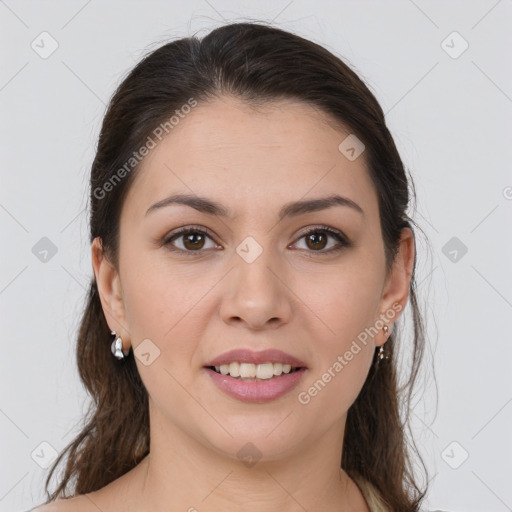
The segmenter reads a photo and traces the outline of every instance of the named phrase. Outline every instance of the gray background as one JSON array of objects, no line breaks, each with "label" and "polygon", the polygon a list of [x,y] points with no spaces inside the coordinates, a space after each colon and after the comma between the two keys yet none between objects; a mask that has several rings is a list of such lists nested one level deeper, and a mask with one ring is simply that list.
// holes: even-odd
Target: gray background
[{"label": "gray background", "polygon": [[[512,185],[510,115],[512,111],[511,41],[512,1],[345,1],[279,0],[258,2],[218,0],[127,2],[73,1],[59,2],[0,1],[0,46],[2,53],[0,74],[1,164],[0,221],[2,232],[0,287],[2,342],[0,402],[0,511],[24,510],[42,501],[44,468],[78,431],[78,424],[88,402],[75,367],[74,351],[75,335],[87,283],[92,273],[88,241],[86,203],[88,175],[105,106],[119,81],[145,53],[170,39],[189,35],[200,29],[200,36],[225,21],[266,20],[320,43],[347,61],[364,79],[380,101],[404,162],[414,177],[419,198],[415,218],[430,239],[431,249],[419,239],[418,283],[421,299],[426,301],[430,348],[425,365],[434,364],[439,392],[437,398],[431,371],[423,376],[426,393],[413,412],[414,430],[431,475],[427,509],[488,512],[512,510],[512,455],[510,433],[512,411],[510,323],[512,308],[511,235]],[[53,39],[59,46],[50,56],[40,54],[50,51]]]}]

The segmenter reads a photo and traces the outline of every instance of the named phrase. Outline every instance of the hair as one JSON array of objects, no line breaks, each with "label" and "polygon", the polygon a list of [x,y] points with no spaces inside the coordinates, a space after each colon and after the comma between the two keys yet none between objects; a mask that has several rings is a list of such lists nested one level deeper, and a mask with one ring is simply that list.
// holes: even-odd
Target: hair
[{"label": "hair", "polygon": [[[139,165],[113,183],[113,178],[161,125],[192,98],[200,104],[228,94],[255,105],[281,100],[299,101],[320,110],[332,121],[349,128],[365,145],[364,158],[377,194],[387,271],[391,268],[397,254],[402,228],[418,226],[407,214],[412,180],[407,178],[402,161],[386,124],[383,111],[374,95],[353,70],[339,58],[318,44],[263,22],[228,24],[215,29],[201,39],[193,36],[166,43],[142,58],[120,84],[111,99],[104,117],[90,179],[90,241],[100,237],[104,254],[118,269],[119,225],[121,208]],[[82,429],[61,453],[51,468],[46,481],[47,503],[58,498],[93,492],[105,486],[136,466],[149,452],[150,440],[148,394],[138,372],[132,350],[122,362],[112,356],[109,345],[111,337],[101,304],[96,281],[93,275],[79,327],[76,353],[79,375],[92,398]],[[394,329],[386,344],[389,360],[379,360],[376,353],[362,390],[347,412],[341,466],[349,476],[359,476],[370,482],[393,511],[417,511],[428,490],[417,485],[412,456],[414,450],[426,474],[427,470],[415,443],[408,440],[410,402],[425,346],[425,324],[418,306],[415,277],[416,255],[408,295],[413,327],[406,345],[412,352],[405,386],[400,389],[396,346],[400,332]],[[54,493],[49,492],[50,479],[67,452],[66,468]],[[73,482],[74,488],[71,495],[66,492]]]}]

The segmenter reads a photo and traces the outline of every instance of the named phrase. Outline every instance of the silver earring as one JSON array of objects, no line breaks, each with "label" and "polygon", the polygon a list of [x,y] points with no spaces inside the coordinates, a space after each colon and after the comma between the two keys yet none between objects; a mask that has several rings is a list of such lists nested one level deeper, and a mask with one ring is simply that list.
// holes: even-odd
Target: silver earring
[{"label": "silver earring", "polygon": [[123,351],[122,339],[121,337],[117,335],[115,331],[111,331],[111,333],[115,338],[111,345],[111,350],[114,356],[119,360],[121,360],[125,358],[128,354],[130,350],[129,348],[125,351]]}]

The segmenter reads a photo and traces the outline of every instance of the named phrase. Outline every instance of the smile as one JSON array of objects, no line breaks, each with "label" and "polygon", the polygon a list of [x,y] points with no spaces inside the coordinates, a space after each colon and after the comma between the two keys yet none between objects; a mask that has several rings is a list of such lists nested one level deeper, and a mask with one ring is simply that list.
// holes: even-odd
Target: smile
[{"label": "smile", "polygon": [[274,349],[268,349],[260,351],[256,351],[243,348],[239,348],[222,354],[207,362],[203,369],[221,391],[231,397],[244,402],[260,403],[274,400],[285,395],[298,385],[308,369],[303,361],[280,350]]},{"label": "smile", "polygon": [[221,375],[226,375],[246,381],[251,381],[268,380],[284,374],[290,374],[301,367],[295,367],[289,364],[276,363],[268,362],[260,364],[234,362],[230,362],[232,363],[209,367]]}]

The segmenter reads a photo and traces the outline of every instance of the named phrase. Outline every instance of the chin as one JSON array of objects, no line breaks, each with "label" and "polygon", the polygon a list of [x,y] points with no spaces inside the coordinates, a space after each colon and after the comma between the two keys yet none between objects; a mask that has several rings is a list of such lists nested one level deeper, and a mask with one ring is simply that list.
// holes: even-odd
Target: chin
[{"label": "chin", "polygon": [[258,461],[263,462],[268,462],[280,460],[289,456],[299,449],[300,440],[304,438],[303,425],[301,430],[292,419],[295,415],[287,413],[278,416],[274,414],[268,414],[260,413],[260,417],[253,420],[239,416],[223,422],[223,426],[231,435],[220,428],[216,428],[216,435],[212,437],[212,431],[204,433],[208,445],[220,454],[241,462],[248,466]]}]

